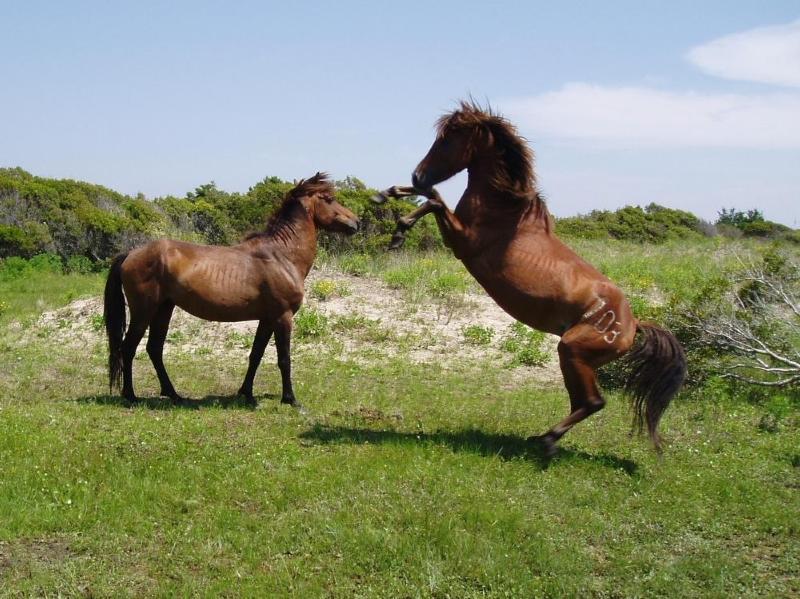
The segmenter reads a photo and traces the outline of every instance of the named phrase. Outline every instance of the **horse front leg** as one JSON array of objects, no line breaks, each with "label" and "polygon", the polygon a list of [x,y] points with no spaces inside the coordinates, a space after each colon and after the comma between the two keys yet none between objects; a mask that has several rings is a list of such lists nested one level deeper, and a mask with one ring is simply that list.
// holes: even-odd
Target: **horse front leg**
[{"label": "horse front leg", "polygon": [[[389,250],[395,250],[401,248],[405,242],[406,238],[406,232],[413,227],[418,220],[428,214],[434,211],[434,207],[430,202],[426,202],[409,214],[398,219],[395,231],[390,241]],[[420,195],[424,195],[424,193],[412,186],[393,186],[385,190],[379,192],[371,198],[376,203],[381,204],[392,198],[398,199],[408,197]]]},{"label": "horse front leg", "polygon": [[436,206],[431,202],[427,201],[414,211],[403,217],[399,218],[389,246],[389,250],[395,250],[401,248],[405,242],[407,231],[413,227],[419,219],[436,210]]},{"label": "horse front leg", "polygon": [[254,408],[257,404],[253,394],[253,384],[256,373],[262,359],[266,347],[272,334],[273,330],[266,320],[260,320],[258,326],[249,358],[249,363],[247,372],[238,394],[244,397],[248,405]]},{"label": "horse front leg", "polygon": [[406,232],[415,225],[418,220],[430,213],[434,213],[445,244],[453,250],[457,258],[462,259],[469,254],[472,240],[468,229],[448,207],[438,192],[433,188],[426,190],[421,190],[411,186],[393,186],[384,191],[378,193],[373,199],[376,203],[383,203],[389,198],[402,198],[417,195],[424,195],[428,200],[413,212],[399,219],[390,244],[389,249],[398,249],[404,244],[406,237]]}]

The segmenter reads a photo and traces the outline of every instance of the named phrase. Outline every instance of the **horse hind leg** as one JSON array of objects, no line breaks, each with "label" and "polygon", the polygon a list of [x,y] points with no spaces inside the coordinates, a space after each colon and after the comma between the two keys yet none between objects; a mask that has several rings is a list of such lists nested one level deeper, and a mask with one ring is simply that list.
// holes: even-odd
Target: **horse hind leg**
[{"label": "horse hind leg", "polygon": [[122,395],[129,405],[137,401],[134,391],[132,377],[132,365],[136,350],[149,324],[149,318],[143,317],[141,313],[131,310],[131,320],[121,346],[121,350],[123,366],[122,370],[123,380]]},{"label": "horse hind leg", "polygon": [[561,369],[570,399],[571,413],[543,435],[529,439],[541,444],[547,457],[552,457],[557,451],[556,442],[574,426],[593,414],[599,411],[606,405],[597,385],[595,369],[591,365],[587,364],[573,345],[563,340],[558,347]]},{"label": "horse hind leg", "polygon": [[171,302],[166,302],[157,309],[150,323],[148,341],[146,346],[147,352],[156,371],[160,385],[160,395],[171,398],[175,403],[182,399],[177,393],[166,371],[163,361],[163,349],[171,318],[175,305]]}]

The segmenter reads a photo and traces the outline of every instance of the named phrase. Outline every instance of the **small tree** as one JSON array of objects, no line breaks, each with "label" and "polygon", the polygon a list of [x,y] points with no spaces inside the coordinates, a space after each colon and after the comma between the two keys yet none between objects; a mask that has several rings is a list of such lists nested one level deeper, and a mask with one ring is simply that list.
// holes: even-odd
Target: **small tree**
[{"label": "small tree", "polygon": [[741,271],[730,276],[730,289],[720,297],[710,300],[707,305],[697,306],[689,312],[687,328],[696,334],[695,341],[707,348],[718,351],[713,367],[721,377],[759,386],[785,388],[800,386],[800,267],[787,255],[774,249],[767,252],[760,263],[746,262],[740,258]]}]

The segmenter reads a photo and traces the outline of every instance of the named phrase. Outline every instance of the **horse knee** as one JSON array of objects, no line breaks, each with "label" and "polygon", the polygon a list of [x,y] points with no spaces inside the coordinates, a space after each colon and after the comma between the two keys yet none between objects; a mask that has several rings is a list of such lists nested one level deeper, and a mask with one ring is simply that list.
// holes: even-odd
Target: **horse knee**
[{"label": "horse knee", "polygon": [[148,354],[151,358],[159,356],[161,353],[164,345],[158,344],[156,340],[151,338],[148,341],[146,345],[146,350]]},{"label": "horse knee", "polygon": [[128,360],[132,360],[135,355],[137,346],[132,343],[125,343],[124,341],[121,351],[123,359]]},{"label": "horse knee", "polygon": [[589,398],[587,402],[587,408],[590,414],[593,414],[600,411],[605,407],[606,403],[605,399],[600,396],[592,398]]}]

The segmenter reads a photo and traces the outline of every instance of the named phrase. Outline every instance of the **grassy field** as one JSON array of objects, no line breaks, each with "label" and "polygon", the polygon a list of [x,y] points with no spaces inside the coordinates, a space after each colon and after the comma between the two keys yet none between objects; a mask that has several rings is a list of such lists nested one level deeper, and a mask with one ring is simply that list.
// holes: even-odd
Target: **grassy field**
[{"label": "grassy field", "polygon": [[[169,355],[166,364],[180,392],[193,399],[194,409],[155,398],[157,382],[142,345],[134,367],[138,391],[147,400],[133,410],[106,393],[105,348],[100,338],[80,346],[69,342],[69,323],[40,326],[38,313],[100,291],[102,276],[34,272],[0,284],[0,548],[0,595],[207,595],[379,597],[678,596],[796,596],[800,591],[800,437],[796,410],[765,422],[766,407],[728,397],[721,388],[700,399],[677,399],[662,424],[670,446],[660,460],[642,439],[628,436],[630,416],[624,399],[611,393],[607,409],[566,436],[558,457],[548,462],[523,440],[547,428],[567,412],[568,400],[563,388],[526,381],[505,364],[477,360],[415,364],[402,352],[382,354],[371,361],[347,359],[327,345],[298,340],[294,354],[295,392],[309,410],[305,415],[278,404],[279,378],[269,353],[255,383],[260,407],[252,411],[230,393],[239,387],[247,362],[217,348]],[[587,243],[578,249],[632,291],[664,293],[702,280],[728,258],[726,249],[671,246],[640,258],[633,246]],[[458,264],[441,255],[422,265],[403,255],[389,258],[328,258],[328,266],[377,278],[408,293],[409,301],[439,301],[458,311],[458,296],[474,287]],[[353,334],[350,329],[331,327],[330,337]]]}]

